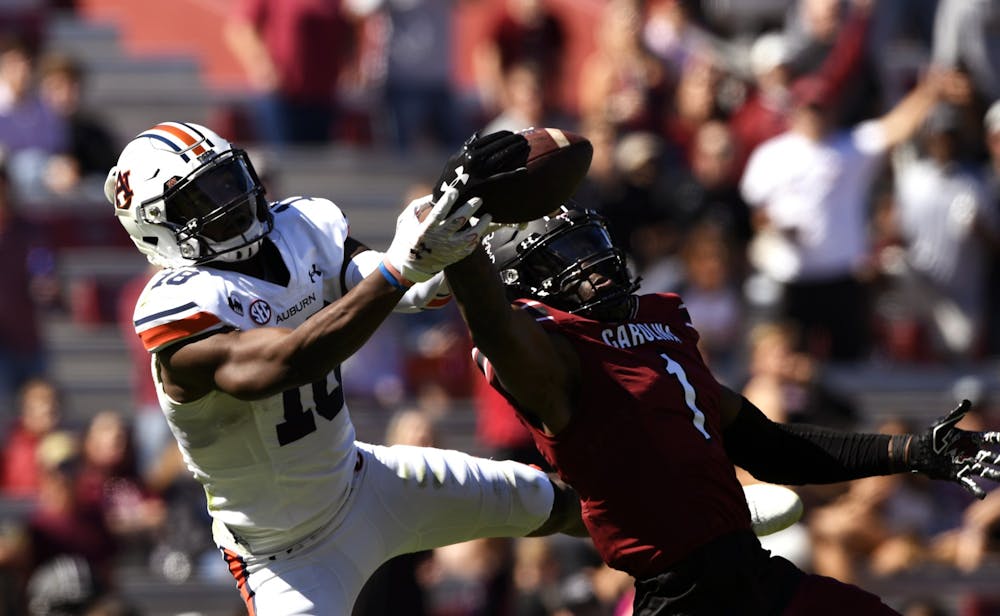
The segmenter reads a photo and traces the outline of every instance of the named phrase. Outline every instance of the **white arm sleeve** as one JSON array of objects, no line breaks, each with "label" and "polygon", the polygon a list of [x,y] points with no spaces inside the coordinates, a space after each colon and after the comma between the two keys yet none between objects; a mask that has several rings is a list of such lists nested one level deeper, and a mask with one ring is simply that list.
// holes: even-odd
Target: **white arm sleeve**
[{"label": "white arm sleeve", "polygon": [[[425,282],[414,284],[402,297],[394,309],[394,312],[409,313],[419,312],[423,310],[441,308],[451,300],[451,292],[443,273],[437,274]],[[357,255],[348,263],[345,275],[345,283],[348,291],[366,277],[376,271],[383,258],[383,253],[373,250],[368,250]]]}]

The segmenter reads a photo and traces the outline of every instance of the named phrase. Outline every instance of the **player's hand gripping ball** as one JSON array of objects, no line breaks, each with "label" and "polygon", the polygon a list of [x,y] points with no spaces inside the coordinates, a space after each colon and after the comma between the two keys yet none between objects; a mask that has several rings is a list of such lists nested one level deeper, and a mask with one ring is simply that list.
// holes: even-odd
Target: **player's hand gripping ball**
[{"label": "player's hand gripping ball", "polygon": [[519,132],[501,131],[482,136],[475,134],[448,161],[435,187],[434,194],[435,201],[448,186],[459,190],[458,204],[477,196],[484,200],[478,214],[491,213],[494,223],[517,223],[531,221],[555,211],[573,195],[589,169],[593,151],[592,144],[582,136],[555,128],[530,128]]}]

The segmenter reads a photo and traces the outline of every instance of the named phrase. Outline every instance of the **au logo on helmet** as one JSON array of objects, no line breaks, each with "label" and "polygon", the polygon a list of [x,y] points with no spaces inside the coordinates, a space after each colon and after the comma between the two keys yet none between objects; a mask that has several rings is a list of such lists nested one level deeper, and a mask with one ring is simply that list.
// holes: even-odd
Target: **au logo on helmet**
[{"label": "au logo on helmet", "polygon": [[115,204],[118,209],[128,209],[131,205],[134,193],[130,185],[130,170],[119,171],[115,186]]}]

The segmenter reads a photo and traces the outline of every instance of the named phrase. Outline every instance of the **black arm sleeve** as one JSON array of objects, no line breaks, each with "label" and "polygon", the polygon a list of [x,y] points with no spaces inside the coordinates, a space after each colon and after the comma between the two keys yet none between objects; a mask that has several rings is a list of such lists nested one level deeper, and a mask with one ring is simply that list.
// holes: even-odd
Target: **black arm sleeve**
[{"label": "black arm sleeve", "polygon": [[773,483],[792,485],[832,483],[870,476],[890,474],[906,470],[901,455],[911,435],[869,434],[842,432],[804,424],[780,424],[771,421],[755,406],[744,398],[741,409],[734,421],[723,432],[725,447],[732,461],[749,472],[757,479]]}]

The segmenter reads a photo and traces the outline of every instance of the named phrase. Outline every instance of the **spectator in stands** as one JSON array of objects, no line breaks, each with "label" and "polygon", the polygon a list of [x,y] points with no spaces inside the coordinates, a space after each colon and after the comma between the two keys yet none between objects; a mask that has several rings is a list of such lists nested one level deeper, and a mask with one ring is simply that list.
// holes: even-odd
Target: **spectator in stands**
[{"label": "spectator in stands", "polygon": [[[515,66],[535,65],[541,104],[543,108],[559,108],[562,68],[568,43],[565,26],[559,16],[548,8],[544,0],[506,0],[489,25],[488,33],[474,49],[474,66],[481,105],[490,113],[510,106],[510,94],[505,91],[504,85]],[[526,126],[540,126],[543,124],[530,124]]]},{"label": "spectator in stands", "polygon": [[738,145],[738,168],[741,172],[750,154],[759,144],[786,131],[791,77],[785,62],[787,55],[787,41],[781,32],[769,32],[758,36],[749,49],[748,65],[750,76],[746,101],[734,110],[729,119],[730,124]]},{"label": "spectator in stands", "polygon": [[[865,575],[891,575],[926,562],[929,556],[929,540],[940,525],[937,500],[931,483],[916,475],[889,475],[864,478],[850,483],[846,492],[831,503],[811,509],[808,520],[813,539],[814,571],[852,584]],[[881,426],[879,432],[892,434],[903,433],[907,427],[900,422],[889,421]]]},{"label": "spectator in stands", "polygon": [[685,166],[690,166],[692,160],[695,137],[702,126],[709,121],[722,115],[717,100],[717,96],[723,75],[718,59],[709,53],[690,57],[682,68],[673,94],[672,103],[660,117],[660,130],[667,140],[678,152],[679,160],[675,162]]},{"label": "spectator in stands", "polygon": [[836,37],[820,65],[803,74],[796,72],[802,68],[794,66],[793,43],[785,33],[771,32],[760,36],[751,47],[750,66],[753,81],[748,99],[735,111],[730,120],[738,145],[739,161],[737,167],[742,170],[751,152],[763,142],[784,132],[787,128],[790,111],[790,89],[798,80],[807,79],[823,86],[832,102],[837,103],[846,83],[856,76],[862,63],[866,31],[869,23],[869,2],[855,1],[843,24],[836,31]]},{"label": "spectator in stands", "polygon": [[510,613],[527,616],[538,616],[570,614],[577,616],[600,616],[612,613],[616,603],[627,593],[631,597],[632,578],[623,572],[612,569],[601,562],[592,544],[588,541],[543,538],[538,542],[535,537],[517,540],[514,551],[512,577],[515,609]]},{"label": "spectator in stands", "polygon": [[706,363],[719,374],[725,374],[739,356],[745,321],[744,307],[739,285],[739,277],[734,268],[735,261],[733,244],[724,227],[714,220],[707,220],[687,230],[679,253],[684,267],[682,283],[675,289],[663,289],[664,292],[676,292],[682,296],[691,315],[694,326],[702,333],[698,345]]},{"label": "spectator in stands", "polygon": [[679,239],[676,225],[671,217],[666,170],[670,160],[668,146],[660,135],[650,132],[639,131],[623,134],[617,142],[614,152],[617,182],[614,192],[607,194],[597,209],[607,220],[611,236],[631,258],[637,271],[643,271],[655,262],[676,257]]},{"label": "spectator in stands", "polygon": [[984,500],[971,503],[964,512],[961,526],[952,533],[943,537],[946,541],[938,544],[939,555],[943,555],[960,570],[967,573],[976,571],[992,556],[1000,555],[1000,491],[992,490]]},{"label": "spectator in stands", "polygon": [[[784,31],[788,45],[788,63],[792,74],[799,75],[810,73],[818,69],[834,45],[843,22],[842,2],[838,0],[796,0],[788,13]],[[851,4],[862,9],[867,13],[873,0],[854,0]]]},{"label": "spectator in stands", "polygon": [[584,60],[580,69],[578,103],[584,121],[601,120],[609,121],[620,133],[635,130],[659,130],[658,121],[669,91],[667,74],[659,60],[646,49],[642,40],[642,16],[635,0],[611,0],[604,7],[595,32],[595,49]]},{"label": "spectator in stands", "polygon": [[934,71],[899,104],[882,117],[859,124],[849,131],[834,130],[830,94],[823,82],[812,80],[798,82],[793,90],[794,104],[790,130],[762,144],[751,156],[741,182],[741,193],[753,209],[757,235],[750,255],[756,267],[783,287],[782,315],[802,325],[808,349],[822,357],[840,361],[858,361],[868,356],[870,341],[867,288],[858,271],[868,258],[867,207],[869,194],[885,152],[913,135],[938,99],[941,75]]},{"label": "spectator in stands", "polygon": [[727,240],[733,243],[737,253],[734,265],[742,269],[741,256],[752,235],[749,208],[740,193],[738,184],[737,147],[732,133],[726,124],[717,120],[711,120],[700,125],[692,137],[690,153],[690,166],[675,169],[667,184],[669,192],[670,211],[683,230],[705,221],[711,221],[720,226],[725,233]]},{"label": "spectator in stands", "polygon": [[960,111],[953,106],[941,103],[937,106],[924,124],[922,144],[924,153],[920,158],[896,156],[896,216],[903,245],[896,258],[888,261],[897,284],[907,291],[904,303],[912,309],[914,318],[928,331],[933,353],[941,357],[969,359],[980,355],[986,331],[986,286],[994,250],[1000,246],[1000,213],[988,199],[986,188],[979,173],[963,157],[960,141]]},{"label": "spectator in stands", "polygon": [[0,145],[9,156],[8,163],[11,178],[17,191],[25,195],[35,195],[44,190],[44,177],[49,157],[65,151],[67,144],[67,128],[65,122],[38,94],[36,87],[36,60],[34,52],[27,44],[14,38],[0,42]]},{"label": "spectator in stands", "polygon": [[61,559],[69,559],[76,574],[72,578],[82,583],[72,601],[84,603],[114,586],[115,545],[101,513],[78,502],[74,487],[76,463],[74,446],[61,443],[56,447],[48,447],[53,434],[41,448],[50,452],[42,457],[43,465],[37,506],[18,533],[0,538],[0,565],[13,568],[19,582],[24,611],[30,599],[46,601],[69,599],[66,586],[50,583]]},{"label": "spectator in stands", "polygon": [[345,66],[353,58],[357,28],[339,0],[316,2],[305,0],[241,0],[227,26],[225,39],[259,97],[254,106],[258,139],[274,144],[324,144],[335,137],[338,118],[336,94],[338,80]]},{"label": "spectator in stands", "polygon": [[[992,103],[984,117],[984,138],[988,155],[987,162],[983,171],[987,185],[987,199],[990,207],[995,211],[1000,211],[1000,99]],[[990,274],[988,288],[988,314],[992,316],[989,320],[988,350],[991,355],[1000,355],[1000,319],[995,315],[1000,315],[1000,252],[994,252],[990,265]]]},{"label": "spectator in stands", "polygon": [[619,135],[614,125],[608,120],[601,118],[590,118],[581,124],[580,134],[586,135],[593,145],[593,155],[588,173],[579,186],[573,198],[581,207],[604,211],[608,209],[605,204],[620,201],[623,184],[620,171],[617,165],[615,155],[618,145]]},{"label": "spectator in stands", "polygon": [[99,412],[91,418],[83,437],[78,469],[74,481],[75,499],[79,507],[92,511],[102,518],[112,537],[111,546],[119,553],[145,556],[150,548],[155,532],[161,528],[166,516],[163,502],[148,490],[136,467],[134,448],[129,427],[117,411],[106,410]]},{"label": "spectator in stands", "polygon": [[[99,198],[106,170],[116,162],[116,155],[119,150],[111,129],[101,120],[83,108],[82,97],[85,80],[84,68],[76,59],[62,53],[50,53],[42,58],[40,65],[40,92],[42,99],[65,123],[67,131],[66,152],[50,157],[45,178],[47,187],[57,195],[66,195],[90,187],[95,199]],[[88,187],[82,183],[88,181]]]},{"label": "spectator in stands", "polygon": [[228,572],[220,571],[217,566],[218,551],[211,535],[211,518],[205,506],[204,488],[190,473],[178,447],[172,443],[162,449],[160,456],[143,475],[144,485],[152,495],[163,503],[163,522],[154,534],[154,539],[148,553],[148,563],[153,572],[173,583],[180,583],[189,579],[214,580],[227,580]]},{"label": "spectator in stands", "polygon": [[558,600],[559,580],[562,574],[562,566],[551,542],[544,538],[525,538],[517,542],[515,547],[512,577],[514,594],[514,613],[532,616],[552,613],[550,607]]},{"label": "spectator in stands", "polygon": [[820,362],[810,355],[796,350],[798,339],[797,329],[792,324],[763,322],[752,327],[749,337],[749,376],[742,390],[743,395],[753,402],[773,421],[783,423],[814,423],[846,429],[854,428],[857,415],[854,403],[846,396],[823,379]]},{"label": "spectator in stands", "polygon": [[872,3],[872,19],[867,42],[867,61],[871,67],[873,76],[877,85],[881,108],[889,108],[904,96],[923,67],[930,60],[935,17],[940,0],[878,0]]},{"label": "spectator in stands", "polygon": [[56,430],[61,421],[61,405],[59,393],[52,382],[41,379],[34,379],[27,382],[20,390],[19,417],[0,450],[0,496],[19,498],[36,498],[39,490],[41,470],[39,456],[39,448],[44,439]]},{"label": "spectator in stands", "polygon": [[702,57],[715,55],[717,45],[709,33],[701,27],[690,15],[691,3],[684,0],[650,0],[643,5],[642,40],[645,46],[662,62],[670,81],[676,84],[688,63]]},{"label": "spectator in stands", "polygon": [[544,92],[545,84],[541,67],[531,61],[511,64],[505,71],[500,87],[501,91],[500,98],[501,104],[499,113],[482,130],[483,135],[506,129],[515,132],[526,128],[543,126],[564,127],[568,125],[567,118],[556,113],[547,102]]},{"label": "spectator in stands", "polygon": [[0,155],[0,258],[5,265],[0,271],[0,287],[3,291],[3,309],[0,313],[0,408],[11,408],[15,392],[31,378],[47,376],[47,361],[40,320],[40,308],[55,303],[58,290],[54,270],[54,257],[43,240],[40,230],[26,219],[16,206],[6,166]]},{"label": "spectator in stands", "polygon": [[385,44],[385,68],[384,99],[393,141],[398,149],[405,151],[417,146],[450,147],[460,144],[466,132],[463,112],[458,102],[453,81],[454,37],[452,30],[452,14],[455,3],[468,0],[344,0],[345,6],[356,15],[367,18],[380,15],[385,18],[389,36]]},{"label": "spectator in stands", "polygon": [[934,63],[952,69],[966,69],[971,76],[977,98],[982,101],[1000,100],[1000,47],[997,43],[996,28],[1000,15],[1000,4],[995,0],[940,0],[935,18],[932,57]]}]

